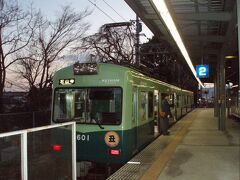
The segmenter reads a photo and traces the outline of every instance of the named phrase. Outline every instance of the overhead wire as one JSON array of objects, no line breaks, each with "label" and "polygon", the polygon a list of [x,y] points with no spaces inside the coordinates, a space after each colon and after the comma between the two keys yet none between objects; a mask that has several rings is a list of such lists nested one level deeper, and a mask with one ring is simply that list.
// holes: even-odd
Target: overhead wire
[{"label": "overhead wire", "polygon": [[98,4],[94,3],[90,0],[87,0],[99,10],[103,13],[114,22],[117,22],[115,20],[104,11],[98,6],[96,5]]},{"label": "overhead wire", "polygon": [[[103,10],[95,3],[94,4],[91,0],[87,0],[99,10],[103,13],[114,22],[116,22],[114,19]],[[103,0],[104,3],[108,6],[120,17],[125,21],[129,21],[127,20],[116,11],[110,4],[105,1],[107,0]],[[137,29],[136,25],[133,24],[133,29],[136,30]],[[136,20],[132,20],[133,22]]]},{"label": "overhead wire", "polygon": [[[94,4],[91,0],[87,0],[99,10],[103,13],[114,22],[118,22],[116,21],[109,15],[103,10],[95,3]],[[104,0],[103,0],[105,4],[107,4],[117,15],[118,13],[118,17],[119,16],[125,21],[129,21],[127,20],[122,16],[108,3]],[[137,30],[136,29],[136,25],[135,27],[133,23],[133,29]]]},{"label": "overhead wire", "polygon": [[[90,0],[88,0],[88,1],[103,13],[114,22],[116,22],[114,19],[103,10],[95,3],[94,3]],[[125,21],[129,21],[127,20],[116,11],[110,4],[105,1],[107,0],[103,0],[105,4],[107,4],[117,15],[118,13],[118,17],[119,16]],[[136,25],[132,27],[135,29],[136,31]],[[133,21],[131,22],[135,22],[135,20],[130,20],[130,22]]]},{"label": "overhead wire", "polygon": [[120,17],[125,21],[129,21],[127,20],[116,11],[111,5],[104,0],[102,1],[109,7]]},{"label": "overhead wire", "polygon": [[7,79],[6,78],[6,82],[10,84],[10,86],[14,86],[18,88],[26,91],[27,87],[25,86],[17,85],[16,82],[11,81],[13,80]]}]

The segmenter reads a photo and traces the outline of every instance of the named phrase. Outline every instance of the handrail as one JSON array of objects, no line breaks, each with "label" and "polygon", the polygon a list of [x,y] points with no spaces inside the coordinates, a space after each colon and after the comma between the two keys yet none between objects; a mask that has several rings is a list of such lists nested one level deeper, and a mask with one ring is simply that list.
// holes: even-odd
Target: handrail
[{"label": "handrail", "polygon": [[71,126],[72,136],[71,140],[72,144],[72,179],[75,180],[76,178],[76,123],[74,122],[65,122],[67,123],[62,123],[51,125],[44,126],[40,127],[27,129],[23,130],[20,130],[12,132],[2,133],[0,134],[0,138],[2,138],[16,135],[20,135],[21,137],[21,174],[22,180],[27,180],[28,178],[28,158],[27,141],[28,133],[30,133],[44,130],[58,128],[58,127]]}]

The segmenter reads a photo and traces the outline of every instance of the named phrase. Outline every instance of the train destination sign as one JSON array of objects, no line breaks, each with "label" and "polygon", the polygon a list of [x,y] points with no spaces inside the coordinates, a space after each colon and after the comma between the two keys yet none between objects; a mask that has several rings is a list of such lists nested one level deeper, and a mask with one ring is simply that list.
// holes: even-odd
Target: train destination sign
[{"label": "train destination sign", "polygon": [[80,63],[78,62],[73,65],[73,69],[74,75],[78,75],[93,74],[97,74],[97,64],[95,63]]},{"label": "train destination sign", "polygon": [[196,67],[197,77],[200,78],[208,78],[209,76],[209,65],[205,65],[207,64],[203,65],[197,65]]},{"label": "train destination sign", "polygon": [[71,85],[75,84],[75,79],[60,79],[59,81],[59,85]]}]

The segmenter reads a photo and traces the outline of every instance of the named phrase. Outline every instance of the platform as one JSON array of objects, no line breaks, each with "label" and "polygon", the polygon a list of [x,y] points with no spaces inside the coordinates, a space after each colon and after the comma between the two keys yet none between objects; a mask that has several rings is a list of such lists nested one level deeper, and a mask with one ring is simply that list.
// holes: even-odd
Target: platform
[{"label": "platform", "polygon": [[171,133],[170,136],[160,136],[152,143],[134,157],[125,165],[107,179],[135,179],[152,180],[156,179],[167,180],[200,180],[204,179],[209,180],[240,180],[240,122],[228,118],[226,124],[227,130],[224,132],[218,130],[218,125],[217,118],[214,117],[213,109],[198,108],[188,114],[173,126],[170,129]]}]

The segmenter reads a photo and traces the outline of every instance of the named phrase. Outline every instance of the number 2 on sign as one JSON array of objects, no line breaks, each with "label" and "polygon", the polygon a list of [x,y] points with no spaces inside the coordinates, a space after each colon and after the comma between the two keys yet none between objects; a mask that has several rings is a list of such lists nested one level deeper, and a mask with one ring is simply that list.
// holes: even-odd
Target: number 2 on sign
[{"label": "number 2 on sign", "polygon": [[206,76],[207,75],[206,72],[207,71],[205,67],[200,67],[199,70],[199,75],[202,76]]}]

